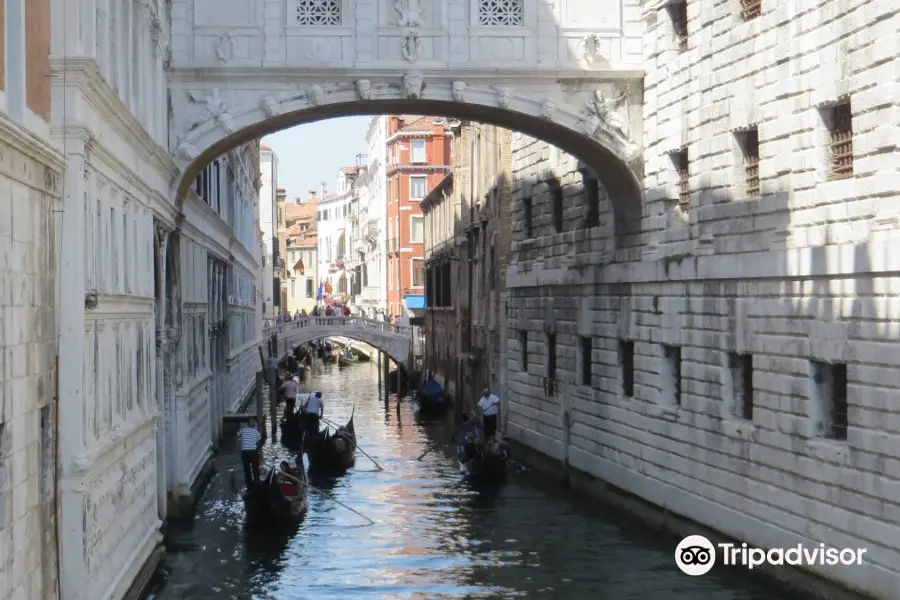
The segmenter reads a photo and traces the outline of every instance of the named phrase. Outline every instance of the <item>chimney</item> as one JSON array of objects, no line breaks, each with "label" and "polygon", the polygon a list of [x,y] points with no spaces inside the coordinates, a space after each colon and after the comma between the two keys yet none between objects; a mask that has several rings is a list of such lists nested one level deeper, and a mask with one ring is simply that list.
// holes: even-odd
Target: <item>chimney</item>
[{"label": "chimney", "polygon": [[317,194],[316,190],[312,189],[308,191],[308,200],[312,200],[316,199],[317,195]]},{"label": "chimney", "polygon": [[323,199],[326,193],[326,182],[322,181],[320,187],[320,197]]}]

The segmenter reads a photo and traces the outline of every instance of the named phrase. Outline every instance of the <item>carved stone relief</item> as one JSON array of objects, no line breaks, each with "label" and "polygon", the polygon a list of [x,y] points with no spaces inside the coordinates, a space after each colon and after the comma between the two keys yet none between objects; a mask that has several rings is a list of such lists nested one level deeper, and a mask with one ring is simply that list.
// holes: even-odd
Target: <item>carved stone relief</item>
[{"label": "carved stone relief", "polygon": [[237,48],[237,42],[229,32],[223,32],[220,36],[216,49],[216,55],[221,61],[226,62],[230,61],[235,55]]},{"label": "carved stone relief", "polygon": [[396,9],[400,14],[397,24],[401,27],[410,28],[416,28],[421,26],[422,7],[419,0],[400,0],[394,4]]},{"label": "carved stone relief", "polygon": [[307,88],[307,97],[308,103],[312,106],[318,106],[325,103],[326,95],[324,90],[319,84],[313,84]]},{"label": "carved stone relief", "polygon": [[467,84],[462,81],[454,81],[451,85],[451,92],[453,100],[459,102],[464,102],[467,88]]},{"label": "carved stone relief", "polygon": [[497,104],[500,108],[506,108],[508,107],[512,97],[512,92],[510,88],[505,86],[503,87],[496,88],[496,92]]},{"label": "carved stone relief", "polygon": [[355,82],[355,89],[358,95],[361,100],[369,100],[371,97],[371,81],[364,79]]},{"label": "carved stone relief", "polygon": [[414,31],[405,37],[401,51],[403,58],[407,61],[413,63],[419,60],[424,51],[424,47],[422,41]]},{"label": "carved stone relief", "polygon": [[604,58],[601,53],[602,45],[600,37],[595,33],[591,33],[584,37],[579,44],[579,53],[588,65],[592,65]]},{"label": "carved stone relief", "polygon": [[209,94],[205,96],[193,92],[189,93],[189,98],[190,102],[201,107],[204,114],[199,118],[194,120],[192,129],[209,121],[212,120],[227,133],[232,133],[236,130],[232,117],[228,111],[228,106],[221,96],[218,88],[213,88]]},{"label": "carved stone relief", "polygon": [[403,87],[405,96],[409,99],[417,99],[421,97],[424,84],[421,73],[415,72],[408,72],[403,75]]},{"label": "carved stone relief", "polygon": [[260,103],[260,107],[266,115],[268,117],[272,117],[277,116],[280,112],[277,101],[273,97],[269,96],[266,96],[261,99]]},{"label": "carved stone relief", "polygon": [[174,154],[176,158],[180,158],[186,160],[191,161],[195,159],[199,156],[199,150],[193,145],[180,138],[176,140],[176,146]]},{"label": "carved stone relief", "polygon": [[547,98],[542,104],[541,109],[541,116],[546,119],[551,120],[553,119],[556,109],[556,105],[555,101],[551,98]]},{"label": "carved stone relief", "polygon": [[583,130],[586,134],[596,138],[603,133],[611,136],[621,144],[627,160],[632,160],[640,154],[640,147],[633,141],[630,120],[627,116],[629,108],[628,103],[629,89],[614,98],[607,98],[601,90],[596,90],[589,96],[586,107],[586,117],[583,123]]}]

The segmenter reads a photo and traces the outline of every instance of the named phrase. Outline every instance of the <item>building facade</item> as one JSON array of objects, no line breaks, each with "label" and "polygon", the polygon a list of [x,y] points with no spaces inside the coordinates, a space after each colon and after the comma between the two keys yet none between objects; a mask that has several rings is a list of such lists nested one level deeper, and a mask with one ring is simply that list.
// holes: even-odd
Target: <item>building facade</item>
[{"label": "building facade", "polygon": [[374,317],[384,312],[386,307],[386,279],[384,272],[386,261],[386,185],[387,130],[388,116],[376,116],[370,121],[366,136],[367,149],[366,164],[357,181],[359,191],[357,205],[356,233],[353,238],[353,250],[356,254],[359,283],[359,290],[353,303],[363,312],[369,316]]},{"label": "building facade", "polygon": [[11,4],[0,24],[5,41],[0,46],[0,113],[0,256],[0,281],[6,282],[0,309],[0,349],[6,358],[0,380],[0,487],[0,598],[57,598],[56,499],[58,495],[56,445],[60,403],[57,399],[56,373],[59,357],[58,336],[60,235],[69,224],[61,218],[64,205],[64,156],[54,147],[51,137],[50,23],[49,1]]},{"label": "building facade", "polygon": [[[570,466],[754,546],[770,548],[805,544],[868,549],[865,565],[847,568],[811,566],[813,572],[883,598],[895,597],[899,584],[897,525],[885,510],[900,477],[897,439],[887,400],[896,388],[898,303],[898,133],[896,35],[884,46],[876,31],[897,30],[895,7],[865,2],[842,10],[829,4],[757,3],[742,12],[728,3],[713,11],[697,1],[645,7],[644,164],[645,197],[637,236],[622,198],[611,196],[571,157],[521,135],[514,140],[514,250],[507,276],[509,315],[509,434]],[[867,32],[863,39],[849,41],[843,31]]]},{"label": "building facade", "polygon": [[288,259],[286,253],[286,235],[287,231],[286,220],[287,191],[280,187],[276,189],[276,215],[275,222],[278,253],[274,262],[275,266],[274,270],[280,284],[279,303],[279,307],[283,311],[288,310],[288,298],[289,292],[288,288],[289,268]]},{"label": "building facade", "polygon": [[351,203],[356,192],[354,185],[359,169],[358,167],[343,167],[336,178],[336,193],[326,195],[323,181],[318,211],[318,273],[323,292],[323,297],[320,302],[332,302],[346,303],[349,299],[350,285],[352,274],[348,269],[348,261],[352,259],[348,241],[348,234],[351,210]]},{"label": "building facade", "polygon": [[319,199],[315,192],[311,192],[305,201],[290,202],[285,204],[286,232],[285,252],[287,259],[288,294],[287,301],[287,308],[292,314],[298,311],[310,311],[316,304],[316,293],[319,280],[318,273],[318,255],[317,222]]},{"label": "building facade", "polygon": [[410,316],[407,307],[407,295],[412,308],[421,308],[424,304],[424,240],[423,217],[419,204],[450,170],[452,138],[446,118],[393,115],[387,118],[386,143],[386,269],[387,280],[386,311],[391,316]]},{"label": "building facade", "polygon": [[260,150],[260,215],[259,219],[265,245],[264,265],[263,310],[265,317],[273,320],[281,309],[281,283],[277,273],[279,268],[276,264],[279,253],[277,227],[278,176],[279,160],[277,155],[269,146],[262,144]]}]

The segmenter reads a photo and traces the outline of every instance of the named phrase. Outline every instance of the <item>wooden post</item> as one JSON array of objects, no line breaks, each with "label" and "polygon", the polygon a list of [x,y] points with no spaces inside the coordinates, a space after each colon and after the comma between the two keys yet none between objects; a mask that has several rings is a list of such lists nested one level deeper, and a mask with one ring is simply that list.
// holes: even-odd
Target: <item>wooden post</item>
[{"label": "wooden post", "polygon": [[376,351],[375,359],[377,372],[378,372],[378,388],[380,394],[383,382],[381,364],[381,353],[378,351]]},{"label": "wooden post", "polygon": [[261,368],[264,372],[267,368],[266,361],[263,350],[261,344],[258,348],[261,364]]},{"label": "wooden post", "polygon": [[273,442],[277,440],[278,423],[277,418],[277,369],[269,369],[269,382],[270,387],[269,392],[269,408],[271,423],[272,438]]},{"label": "wooden post", "polygon": [[261,370],[256,372],[256,386],[255,390],[256,402],[256,413],[257,425],[261,434],[263,441],[265,441],[267,436],[265,426],[264,428],[263,392],[263,388],[265,380],[265,376],[264,371]]},{"label": "wooden post", "polygon": [[389,380],[390,360],[385,354],[383,358],[384,386],[384,401],[387,402],[389,401]]}]

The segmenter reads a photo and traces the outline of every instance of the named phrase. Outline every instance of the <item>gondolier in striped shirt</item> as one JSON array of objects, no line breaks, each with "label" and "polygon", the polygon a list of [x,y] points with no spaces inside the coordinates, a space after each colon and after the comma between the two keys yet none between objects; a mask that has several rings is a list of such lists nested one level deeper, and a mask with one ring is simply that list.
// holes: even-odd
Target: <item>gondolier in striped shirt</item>
[{"label": "gondolier in striped shirt", "polygon": [[240,444],[242,461],[246,487],[249,489],[260,482],[260,447],[262,439],[260,434],[256,428],[256,421],[252,419],[245,423],[242,423],[238,435],[238,440]]}]

